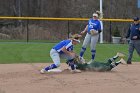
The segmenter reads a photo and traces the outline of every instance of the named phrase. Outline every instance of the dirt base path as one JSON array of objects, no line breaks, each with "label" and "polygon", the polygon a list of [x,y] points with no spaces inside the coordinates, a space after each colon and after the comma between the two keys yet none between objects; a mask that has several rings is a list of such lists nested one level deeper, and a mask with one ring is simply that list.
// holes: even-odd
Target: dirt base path
[{"label": "dirt base path", "polygon": [[[64,72],[60,73],[58,73],[40,74],[38,70],[48,64],[0,64],[0,93],[139,93],[140,89],[140,62],[138,63],[134,63],[131,65],[120,65],[114,69],[110,72],[85,72],[73,74],[66,70]],[[66,69],[67,65],[62,63],[61,68],[62,69]]]}]

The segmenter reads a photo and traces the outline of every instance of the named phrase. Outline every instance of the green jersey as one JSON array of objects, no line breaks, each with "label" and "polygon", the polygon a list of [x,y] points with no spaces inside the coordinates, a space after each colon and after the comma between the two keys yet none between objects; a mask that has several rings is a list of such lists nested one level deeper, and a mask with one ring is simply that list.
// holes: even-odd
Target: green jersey
[{"label": "green jersey", "polygon": [[87,63],[82,63],[84,64],[79,63],[75,64],[77,65],[77,69],[84,70],[97,71],[109,71],[113,68],[112,67],[109,62],[106,63],[100,62],[93,61],[95,62]]}]

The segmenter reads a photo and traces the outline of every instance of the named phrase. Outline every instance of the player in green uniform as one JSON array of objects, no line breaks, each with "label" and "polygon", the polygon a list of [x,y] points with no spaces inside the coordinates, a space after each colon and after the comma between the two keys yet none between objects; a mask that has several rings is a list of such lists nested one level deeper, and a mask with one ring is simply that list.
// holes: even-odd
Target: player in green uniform
[{"label": "player in green uniform", "polygon": [[[124,59],[123,58],[125,55],[121,53],[117,53],[114,57],[110,58],[109,58],[107,62],[102,62],[92,61],[87,63],[83,63],[78,60],[80,59],[75,58],[74,61],[76,68],[77,69],[81,70],[96,71],[111,71],[111,69],[115,67],[121,63],[124,64],[126,63]],[[114,61],[118,58],[120,58],[120,60],[118,61]]]}]

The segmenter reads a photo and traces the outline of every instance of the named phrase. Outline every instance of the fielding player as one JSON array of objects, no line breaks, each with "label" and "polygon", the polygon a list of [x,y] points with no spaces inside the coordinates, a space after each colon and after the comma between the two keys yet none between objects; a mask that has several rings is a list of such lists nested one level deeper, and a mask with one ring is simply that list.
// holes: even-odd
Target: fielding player
[{"label": "fielding player", "polygon": [[60,58],[64,58],[64,59],[68,60],[69,64],[70,63],[72,73],[73,72],[80,72],[80,70],[77,70],[75,66],[76,65],[72,63],[73,59],[75,58],[76,54],[73,50],[73,46],[78,44],[79,43],[80,43],[79,37],[80,39],[81,35],[76,34],[72,36],[73,37],[67,40],[64,40],[60,42],[53,47],[50,52],[50,55],[54,63],[54,64],[49,65],[51,66],[47,66],[40,71],[42,73],[44,73],[52,69],[56,68],[60,66]]},{"label": "fielding player", "polygon": [[100,31],[101,33],[101,24],[99,19],[99,15],[97,13],[93,13],[93,18],[89,19],[88,24],[84,30],[84,31],[81,32],[81,34],[83,34],[87,32],[87,33],[84,40],[81,50],[80,55],[82,61],[84,53],[86,50],[87,45],[91,44],[90,45],[92,57],[91,58],[93,61],[95,56],[96,51],[95,46],[96,48],[96,43],[97,43],[99,36]]}]

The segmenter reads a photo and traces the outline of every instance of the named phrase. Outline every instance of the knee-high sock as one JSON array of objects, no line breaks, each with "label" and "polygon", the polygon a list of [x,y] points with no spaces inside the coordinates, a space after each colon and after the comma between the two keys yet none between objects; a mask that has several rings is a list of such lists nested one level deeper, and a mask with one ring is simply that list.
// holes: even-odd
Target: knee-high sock
[{"label": "knee-high sock", "polygon": [[92,60],[94,60],[95,56],[96,50],[91,50],[92,56]]},{"label": "knee-high sock", "polygon": [[76,64],[75,66],[74,62],[72,62],[70,63],[71,69],[71,70],[75,70],[76,68]]},{"label": "knee-high sock", "polygon": [[83,57],[84,53],[86,50],[87,49],[83,47],[81,48],[80,57]]},{"label": "knee-high sock", "polygon": [[68,59],[67,63],[71,68],[73,71],[76,67],[76,66],[73,60],[73,59],[69,60]]},{"label": "knee-high sock", "polygon": [[46,72],[47,71],[51,69],[57,68],[58,67],[54,64],[50,64],[52,65],[45,67]]},{"label": "knee-high sock", "polygon": [[67,60],[66,65],[67,63],[69,67],[70,65],[70,63],[73,62],[74,59],[69,59],[71,60]]}]

